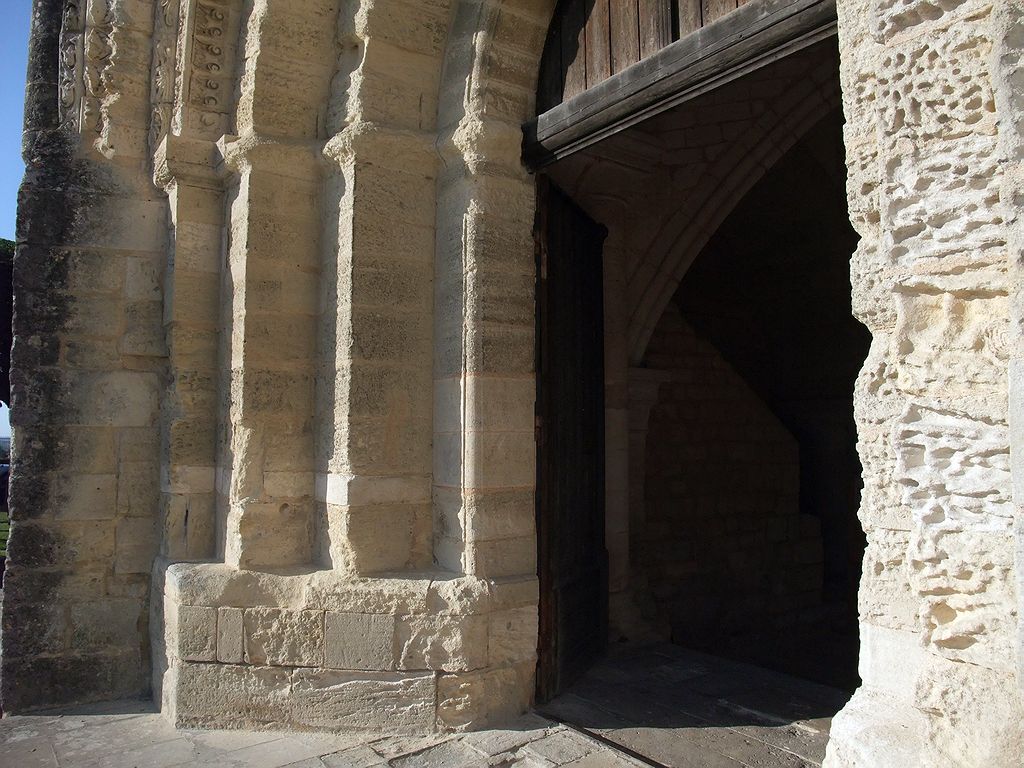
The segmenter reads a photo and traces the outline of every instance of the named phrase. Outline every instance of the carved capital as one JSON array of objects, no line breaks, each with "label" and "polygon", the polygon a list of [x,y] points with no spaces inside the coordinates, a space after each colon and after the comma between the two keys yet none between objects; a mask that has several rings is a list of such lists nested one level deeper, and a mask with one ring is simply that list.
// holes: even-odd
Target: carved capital
[{"label": "carved capital", "polygon": [[223,175],[221,171],[222,159],[218,143],[214,142],[171,135],[166,135],[156,150],[154,158],[154,183],[166,190],[172,185],[186,183],[191,185],[218,188],[222,186]]},{"label": "carved capital", "polygon": [[239,137],[225,135],[217,143],[223,162],[224,172],[244,173],[251,170],[270,172],[284,176],[305,179],[314,179],[320,169],[320,150],[316,145],[305,142],[294,142],[278,140],[273,138],[249,134]]}]

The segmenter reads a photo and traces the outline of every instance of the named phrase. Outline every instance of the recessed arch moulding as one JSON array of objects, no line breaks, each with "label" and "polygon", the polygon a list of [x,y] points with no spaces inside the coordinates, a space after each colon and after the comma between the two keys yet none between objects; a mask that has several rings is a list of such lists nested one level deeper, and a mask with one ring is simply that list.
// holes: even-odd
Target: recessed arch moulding
[{"label": "recessed arch moulding", "polygon": [[[38,3],[53,20],[82,4],[81,25],[52,23],[47,44],[86,55],[62,57],[62,81],[60,130],[76,136],[75,160],[160,210],[150,249],[161,255],[157,365],[125,391],[151,391],[149,421],[122,428],[160,425],[151,478],[159,550],[151,578],[153,686],[165,712],[180,724],[422,732],[483,727],[528,707],[532,693],[537,634],[536,539],[534,529],[534,185],[520,161],[521,124],[532,115],[537,71],[554,0],[255,0],[114,0],[59,4]],[[1022,13],[1015,3],[839,0],[839,37],[851,218],[862,240],[851,265],[855,312],[873,334],[872,350],[857,383],[856,408],[865,487],[860,516],[868,537],[860,599],[863,685],[834,722],[829,765],[1015,765],[1022,748],[1017,549],[1011,434],[1019,427],[1010,371],[1017,371]],[[701,235],[680,225],[640,263],[627,283],[629,357],[639,358]],[[722,200],[707,200],[690,212],[707,236],[752,175],[723,167]],[[18,523],[16,514],[11,567],[33,574],[36,560],[18,560],[18,527],[73,533],[64,522]],[[7,583],[4,612],[35,604],[21,576]],[[5,703],[22,682],[4,669]],[[122,380],[111,380],[79,396],[99,398]],[[72,572],[86,549],[66,546]],[[30,493],[14,482],[12,510]],[[127,235],[109,248],[140,251]],[[83,217],[106,217],[97,203]]]}]

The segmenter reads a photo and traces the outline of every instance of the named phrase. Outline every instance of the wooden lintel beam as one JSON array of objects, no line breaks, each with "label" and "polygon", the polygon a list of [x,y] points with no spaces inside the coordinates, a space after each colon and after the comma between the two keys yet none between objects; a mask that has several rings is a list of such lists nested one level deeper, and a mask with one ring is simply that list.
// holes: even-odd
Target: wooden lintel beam
[{"label": "wooden lintel beam", "polygon": [[546,166],[648,118],[835,34],[836,30],[836,0],[750,0],[735,11],[707,26],[701,28],[574,97],[550,109],[524,125],[523,161],[532,171]]}]

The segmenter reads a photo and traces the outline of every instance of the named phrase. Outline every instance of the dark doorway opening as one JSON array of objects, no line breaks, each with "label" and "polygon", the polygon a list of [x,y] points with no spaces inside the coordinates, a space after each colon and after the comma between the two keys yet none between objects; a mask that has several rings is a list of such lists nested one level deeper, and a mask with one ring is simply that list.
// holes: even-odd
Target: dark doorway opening
[{"label": "dark doorway opening", "polygon": [[538,473],[537,514],[539,580],[540,584],[538,698],[546,701],[581,676],[603,653],[607,637],[608,563],[605,546],[604,461],[604,363],[602,246],[607,232],[544,176],[538,179],[537,256],[537,409]]},{"label": "dark doorway opening", "polygon": [[[865,541],[857,517],[862,481],[853,411],[854,382],[868,352],[869,334],[852,316],[849,264],[858,239],[849,222],[836,39],[831,38],[785,51],[650,116],[546,157],[538,214],[538,522],[541,622],[537,699],[550,714],[619,736],[643,754],[642,728],[672,730],[665,755],[688,753],[692,728],[731,728],[739,742],[722,745],[723,755],[754,738],[758,760],[783,749],[820,764],[831,716],[858,683],[857,593]],[[578,357],[603,326],[604,357]],[[594,280],[598,261],[604,265],[603,295]],[[557,107],[565,114],[590,91]],[[786,728],[776,744],[764,729]],[[605,411],[599,420],[584,402]],[[799,733],[815,736],[801,747]]]},{"label": "dark doorway opening", "polygon": [[652,339],[645,363],[675,372],[652,412],[647,445],[645,566],[655,601],[669,624],[673,643],[750,662],[851,691],[857,684],[858,635],[856,598],[865,541],[857,516],[862,484],[853,413],[853,383],[869,349],[870,333],[852,316],[849,261],[858,241],[847,214],[841,111],[833,110],[792,147],[734,209],[690,267]]}]

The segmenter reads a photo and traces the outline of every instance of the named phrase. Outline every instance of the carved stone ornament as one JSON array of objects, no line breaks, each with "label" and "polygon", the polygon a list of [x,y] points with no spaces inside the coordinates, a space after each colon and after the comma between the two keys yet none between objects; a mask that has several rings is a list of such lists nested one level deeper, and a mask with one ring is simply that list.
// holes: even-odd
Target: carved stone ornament
[{"label": "carved stone ornament", "polygon": [[84,27],[84,4],[78,0],[67,0],[64,4],[59,42],[59,71],[58,78],[59,116],[62,124],[78,127],[80,119],[80,105],[83,91]]},{"label": "carved stone ornament", "polygon": [[150,147],[154,152],[165,136],[169,133],[172,119],[176,80],[175,68],[177,49],[180,0],[160,0],[155,19],[153,61],[151,79],[151,93],[152,109],[150,129]]}]

